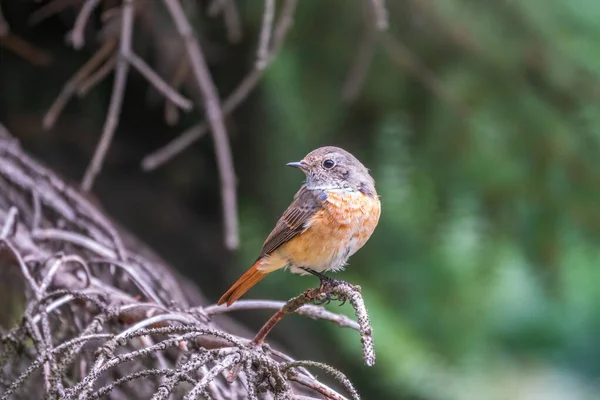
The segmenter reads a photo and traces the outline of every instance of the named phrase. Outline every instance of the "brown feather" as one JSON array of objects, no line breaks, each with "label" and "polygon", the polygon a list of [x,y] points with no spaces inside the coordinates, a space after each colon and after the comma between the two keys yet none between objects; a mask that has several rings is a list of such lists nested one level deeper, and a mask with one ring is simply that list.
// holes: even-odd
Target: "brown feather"
[{"label": "brown feather", "polygon": [[228,307],[232,304],[244,294],[252,287],[265,277],[268,274],[258,269],[261,262],[260,259],[234,283],[231,287],[219,300],[216,304],[220,305],[226,302]]},{"label": "brown feather", "polygon": [[280,246],[302,232],[307,229],[307,224],[319,209],[327,198],[327,194],[322,190],[308,190],[304,184],[294,197],[293,201],[276,224],[276,225],[265,241],[259,259],[270,254]]}]

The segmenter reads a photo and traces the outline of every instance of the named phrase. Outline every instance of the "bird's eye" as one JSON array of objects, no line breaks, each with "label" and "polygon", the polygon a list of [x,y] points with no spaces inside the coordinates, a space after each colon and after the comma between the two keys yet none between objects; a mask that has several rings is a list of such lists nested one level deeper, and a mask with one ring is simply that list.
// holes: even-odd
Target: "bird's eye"
[{"label": "bird's eye", "polygon": [[322,164],[324,168],[329,169],[333,168],[335,164],[335,162],[334,161],[330,159],[325,159]]}]

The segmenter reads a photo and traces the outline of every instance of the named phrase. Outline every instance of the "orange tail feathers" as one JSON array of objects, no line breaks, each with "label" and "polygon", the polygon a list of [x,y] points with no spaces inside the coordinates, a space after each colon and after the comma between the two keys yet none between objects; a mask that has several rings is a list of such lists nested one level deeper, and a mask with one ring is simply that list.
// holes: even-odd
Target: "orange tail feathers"
[{"label": "orange tail feathers", "polygon": [[262,260],[258,260],[249,270],[242,275],[222,297],[218,300],[217,304],[220,305],[226,302],[228,307],[232,304],[248,291],[252,287],[265,277],[268,272],[262,271],[258,268]]}]

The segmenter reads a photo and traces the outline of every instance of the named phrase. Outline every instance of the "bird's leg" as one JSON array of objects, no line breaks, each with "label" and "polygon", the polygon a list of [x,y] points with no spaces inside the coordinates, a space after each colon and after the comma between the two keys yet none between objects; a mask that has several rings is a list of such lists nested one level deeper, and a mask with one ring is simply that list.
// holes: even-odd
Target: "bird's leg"
[{"label": "bird's leg", "polygon": [[342,280],[338,280],[325,275],[317,271],[304,267],[300,267],[305,271],[319,278],[320,282],[319,291],[325,294],[325,298],[320,301],[315,301],[315,305],[329,304],[333,300],[342,300],[342,305],[346,303],[346,299],[341,299],[337,297],[333,297],[331,294],[331,289],[341,284],[346,284],[346,282]]}]

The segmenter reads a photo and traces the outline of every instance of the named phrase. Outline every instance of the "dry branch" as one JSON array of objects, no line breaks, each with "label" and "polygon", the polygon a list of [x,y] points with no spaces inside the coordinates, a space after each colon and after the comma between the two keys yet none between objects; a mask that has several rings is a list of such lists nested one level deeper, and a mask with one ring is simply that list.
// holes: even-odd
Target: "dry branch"
[{"label": "dry branch", "polygon": [[[260,393],[268,393],[278,400],[322,395],[328,399],[346,398],[308,373],[306,367],[322,369],[340,382],[355,400],[359,396],[342,373],[326,365],[309,361],[297,361],[264,345],[256,347],[247,339],[225,332],[212,322],[209,311],[218,312],[216,307],[191,307],[177,279],[168,268],[153,256],[130,239],[124,243],[122,236],[107,218],[75,190],[23,153],[18,144],[0,125],[0,255],[4,268],[14,268],[24,285],[27,302],[18,324],[9,331],[0,326],[0,399],[30,398],[93,399],[151,398],[155,399],[208,397],[213,399],[258,398]],[[329,315],[311,306],[305,309],[315,317]],[[351,295],[351,286],[340,286],[340,295]],[[237,371],[231,380],[231,370]]]},{"label": "dry branch", "polygon": [[210,5],[208,10],[208,14],[213,17],[221,13],[223,14],[224,21],[227,32],[228,40],[233,43],[240,41],[243,35],[241,22],[238,10],[234,0],[213,0]]},{"label": "dry branch", "polygon": [[133,0],[123,0],[123,5],[121,19],[121,30],[119,46],[119,53],[116,63],[115,76],[110,104],[99,143],[94,153],[92,160],[85,173],[82,182],[81,187],[83,191],[89,192],[92,188],[95,178],[100,171],[105,157],[117,127],[123,101],[129,68],[128,58],[131,52],[134,20],[134,11]]},{"label": "dry branch", "polygon": [[236,188],[236,180],[228,135],[224,123],[219,96],[211,77],[203,54],[195,34],[178,0],[162,0],[168,10],[179,33],[185,44],[191,71],[195,78],[203,98],[203,104],[200,105],[206,113],[213,139],[221,183],[221,193],[223,208],[225,242],[226,248],[233,249],[239,246]]},{"label": "dry branch", "polygon": [[[345,282],[341,281],[342,283],[335,286],[325,292],[320,288],[311,289],[298,296],[291,299],[286,303],[267,321],[256,335],[252,341],[252,345],[259,345],[263,343],[267,336],[274,327],[285,315],[296,312],[308,303],[318,300],[327,295],[329,296],[333,295],[344,304],[348,300],[356,312],[358,323],[358,329],[360,333],[363,349],[364,361],[369,366],[373,366],[375,362],[375,355],[372,332],[372,329],[364,302],[360,293],[360,287],[351,285]],[[323,316],[328,319],[336,320],[329,315],[317,314],[313,308],[312,313],[312,317]]]},{"label": "dry branch", "polygon": [[71,42],[72,46],[76,49],[81,49],[84,44],[84,33],[86,25],[90,18],[93,11],[97,7],[101,0],[88,0],[83,4],[75,22],[74,26],[72,30],[68,36],[68,40]]},{"label": "dry branch", "polygon": [[[18,36],[13,34],[7,30],[4,35],[0,34],[0,47],[3,47],[18,55],[32,64],[38,66],[46,66],[52,62],[52,57],[45,51],[36,47]],[[8,29],[6,24],[4,29]],[[1,25],[0,29],[2,29]]]},{"label": "dry branch", "polygon": [[[145,157],[142,161],[142,168],[147,171],[153,170],[161,166],[186,149],[202,137],[208,131],[209,126],[205,121],[188,129],[172,141],[163,147]],[[236,109],[247,97],[256,86],[263,74],[266,68],[258,69],[255,62],[255,68],[245,77],[231,94],[227,97],[223,103],[222,111],[224,116],[228,115]],[[288,32],[292,25],[293,17],[298,0],[285,0],[283,5],[275,28],[267,62],[272,62],[280,49]]]}]

